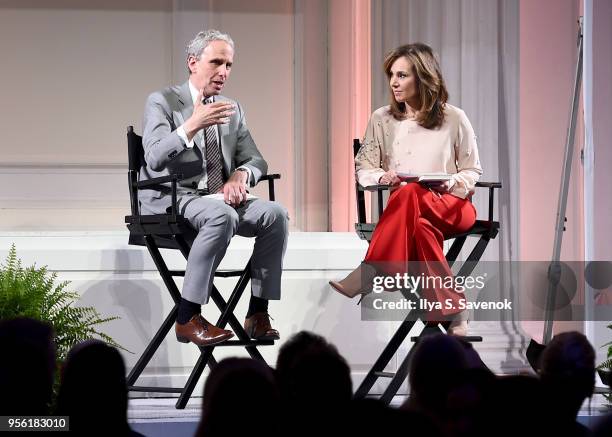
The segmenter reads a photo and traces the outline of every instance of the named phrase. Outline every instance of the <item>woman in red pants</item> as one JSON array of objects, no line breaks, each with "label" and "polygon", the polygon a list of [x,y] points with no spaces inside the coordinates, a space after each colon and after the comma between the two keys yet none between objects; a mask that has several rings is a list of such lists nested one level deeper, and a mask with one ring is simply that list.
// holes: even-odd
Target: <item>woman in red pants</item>
[{"label": "woman in red pants", "polygon": [[[420,275],[453,277],[443,252],[443,241],[446,236],[467,231],[475,222],[476,212],[469,198],[482,172],[479,160],[475,134],[467,117],[461,109],[447,103],[448,95],[439,65],[430,46],[417,43],[399,47],[388,54],[383,65],[389,80],[391,104],[375,111],[370,118],[362,145],[356,158],[356,170],[359,183],[364,186],[387,183],[393,189],[384,212],[375,229],[364,263],[341,281],[329,281],[333,288],[347,297],[352,297],[372,291],[372,283],[364,278],[375,276],[375,270],[363,266],[402,265],[405,272],[409,261],[415,261],[422,270]],[[421,289],[421,296],[431,302],[440,302],[442,307],[428,314],[429,320],[450,320],[449,333],[465,336],[467,330],[467,317],[460,304],[464,297],[451,286],[440,286],[439,282]],[[425,173],[440,173],[452,175],[450,181],[429,183],[401,182],[408,175],[421,175]]]}]

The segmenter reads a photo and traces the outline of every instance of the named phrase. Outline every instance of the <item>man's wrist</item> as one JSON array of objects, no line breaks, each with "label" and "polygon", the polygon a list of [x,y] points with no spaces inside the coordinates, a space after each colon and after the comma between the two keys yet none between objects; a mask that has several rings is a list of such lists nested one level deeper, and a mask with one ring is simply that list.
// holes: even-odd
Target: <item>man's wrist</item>
[{"label": "man's wrist", "polygon": [[248,182],[249,176],[250,174],[248,170],[244,168],[237,168],[236,170],[235,168],[235,173],[239,172],[244,173],[244,177],[242,181],[243,183],[247,184]]},{"label": "man's wrist", "polygon": [[190,118],[186,120],[182,126],[185,133],[189,141],[191,141],[197,132],[197,131],[192,125],[192,121],[191,116]]},{"label": "man's wrist", "polygon": [[190,140],[185,131],[185,129],[184,125],[182,125],[177,128],[176,132],[178,136],[182,139],[185,145],[185,147],[189,148],[193,148],[194,144],[193,139]]}]

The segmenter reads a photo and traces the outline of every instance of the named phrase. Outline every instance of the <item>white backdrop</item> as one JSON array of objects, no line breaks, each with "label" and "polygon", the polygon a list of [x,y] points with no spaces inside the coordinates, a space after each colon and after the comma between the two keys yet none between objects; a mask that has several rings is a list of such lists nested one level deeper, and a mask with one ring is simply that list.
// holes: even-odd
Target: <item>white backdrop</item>
[{"label": "white backdrop", "polygon": [[[346,34],[337,34],[344,9],[324,0],[230,0],[80,1],[8,0],[0,3],[0,51],[3,61],[3,79],[0,83],[1,107],[0,224],[4,251],[12,240],[32,260],[43,264],[58,261],[54,269],[73,281],[88,303],[125,314],[116,332],[129,333],[127,344],[137,350],[154,328],[160,309],[168,306],[159,278],[150,268],[141,274],[148,254],[126,250],[123,217],[128,211],[125,126],[133,123],[140,132],[144,100],[151,91],[186,80],[183,45],[201,28],[216,27],[230,33],[236,42],[235,67],[224,94],[239,99],[245,107],[249,126],[272,171],[284,174],[277,197],[289,209],[293,230],[321,231],[329,229],[331,177],[336,165],[349,166],[350,162],[330,164],[331,148],[348,147],[348,143],[331,144],[330,121],[332,117],[354,127],[353,110],[348,103],[329,105],[334,92],[360,104],[350,85],[338,91],[350,79],[341,72],[356,68],[328,58],[332,41],[336,53],[350,60],[356,36],[370,29],[349,21]],[[517,240],[516,198],[517,130],[517,69],[518,1],[383,1],[371,1],[371,62],[363,63],[364,72],[371,67],[373,108],[385,103],[385,84],[380,65],[383,53],[393,46],[418,39],[430,43],[440,54],[452,102],[466,110],[478,134],[486,180],[502,180],[504,187],[498,207],[504,232],[486,253],[492,259],[514,259],[518,250],[508,242]],[[325,281],[351,270],[361,258],[364,245],[352,234],[299,236],[297,246],[290,242],[288,257],[301,262],[287,265],[285,288],[296,292],[293,298],[283,300],[280,323],[284,336],[303,328],[317,330],[340,344],[357,374],[365,370],[392,332],[388,324],[374,327],[360,323],[356,308],[337,296],[330,297]],[[482,346],[493,368],[513,372],[524,364],[513,360],[522,340],[511,325],[472,324],[486,339]],[[171,352],[160,366],[164,375],[175,371],[182,376],[191,364],[192,352]],[[136,287],[137,293],[153,293],[145,303],[123,293],[134,280],[145,281]],[[476,207],[485,212],[485,196],[479,196]],[[73,249],[70,240],[78,246],[82,241],[90,241],[90,247]],[[93,240],[86,240],[80,230],[92,230]],[[310,258],[303,258],[302,242],[310,251]],[[68,232],[57,239],[57,229]],[[352,72],[352,76],[364,76],[361,70]],[[15,231],[36,231],[26,236]],[[110,236],[99,230],[113,230]]]}]

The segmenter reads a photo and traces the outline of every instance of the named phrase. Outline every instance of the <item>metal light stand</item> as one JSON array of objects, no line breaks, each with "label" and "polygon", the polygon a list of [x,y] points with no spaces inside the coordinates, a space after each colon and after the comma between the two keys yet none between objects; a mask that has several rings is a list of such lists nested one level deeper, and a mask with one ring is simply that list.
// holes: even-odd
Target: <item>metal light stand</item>
[{"label": "metal light stand", "polygon": [[555,230],[555,235],[552,259],[548,269],[548,287],[545,311],[545,319],[543,335],[543,344],[539,344],[532,339],[527,350],[527,357],[534,370],[538,369],[537,359],[547,343],[552,339],[555,306],[557,291],[561,274],[560,255],[566,219],[566,212],[574,145],[582,75],[583,49],[583,17],[579,17],[579,31],[577,41],[578,50],[570,119],[567,133],[561,179],[561,189],[559,194]]}]

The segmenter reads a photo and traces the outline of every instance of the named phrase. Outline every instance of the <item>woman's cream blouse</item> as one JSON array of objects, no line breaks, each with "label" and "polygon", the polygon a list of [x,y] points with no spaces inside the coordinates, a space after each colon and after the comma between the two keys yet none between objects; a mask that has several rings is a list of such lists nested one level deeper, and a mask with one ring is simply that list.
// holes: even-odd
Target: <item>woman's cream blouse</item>
[{"label": "woman's cream blouse", "polygon": [[383,174],[389,170],[418,175],[425,173],[444,173],[454,175],[449,193],[464,199],[471,193],[482,172],[474,131],[465,113],[459,108],[446,103],[444,123],[439,128],[427,129],[419,125],[413,120],[396,120],[389,112],[389,106],[381,107],[371,115],[361,147],[355,159],[357,180],[363,186],[376,185]]}]

